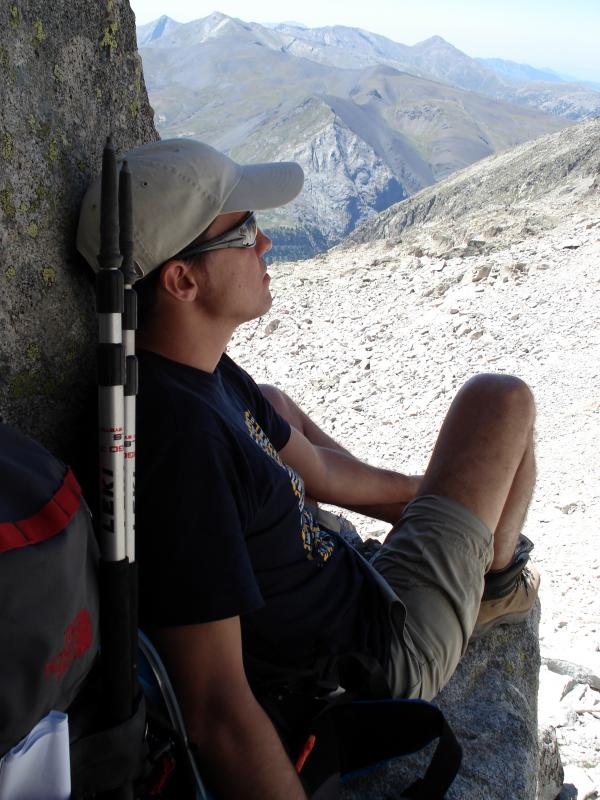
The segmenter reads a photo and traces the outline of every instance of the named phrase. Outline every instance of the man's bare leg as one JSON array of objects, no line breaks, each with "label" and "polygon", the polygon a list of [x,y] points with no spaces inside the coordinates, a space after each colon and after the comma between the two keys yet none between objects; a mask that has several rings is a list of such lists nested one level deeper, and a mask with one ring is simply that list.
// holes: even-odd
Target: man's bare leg
[{"label": "man's bare leg", "polygon": [[491,570],[500,570],[510,563],[529,504],[535,479],[535,469],[533,453],[533,429],[535,414],[533,398],[526,384],[512,376],[480,375],[467,382],[456,396],[444,421],[419,491],[420,495],[432,494],[444,496],[461,503],[475,513],[494,534],[494,557]]},{"label": "man's bare leg", "polygon": [[[507,584],[507,573],[501,571],[511,562],[532,493],[535,476],[533,450],[534,400],[525,383],[510,376],[482,375],[471,380],[457,393],[440,432],[427,471],[418,489],[415,509],[406,515],[396,514],[394,527],[372,563],[404,603],[407,614],[393,641],[388,680],[393,695],[432,698],[449,679],[472,636],[480,636],[498,624],[524,620],[536,597],[539,577],[530,571],[526,583],[508,583],[508,593],[496,591],[480,606],[484,586],[483,572],[491,563],[493,580]],[[273,395],[276,407],[295,427],[315,435],[299,407],[271,386],[264,394]],[[318,428],[325,446],[340,447]],[[389,519],[386,509],[378,518]],[[457,501],[460,505],[448,506],[448,501]]]},{"label": "man's bare leg", "polygon": [[[500,570],[509,563],[525,519],[535,480],[535,464],[533,450],[533,427],[535,412],[532,394],[523,382],[511,376],[493,375],[479,375],[472,379],[460,390],[450,408],[441,430],[424,479],[418,494],[439,494],[455,499],[475,512],[494,533],[494,559],[491,570]],[[283,391],[271,385],[263,384],[259,389],[284,418],[317,445],[348,451],[319,428],[301,408]],[[371,508],[377,518],[397,521],[399,514],[391,520],[385,508],[383,515]],[[369,515],[369,509],[355,508],[360,511]]]},{"label": "man's bare leg", "polygon": [[[517,539],[524,525],[535,483],[536,474],[533,438],[533,434],[530,445],[524,455],[516,474],[501,517],[496,529],[495,544],[495,556],[492,570],[502,569],[501,565],[509,562],[512,554],[508,552],[509,543]],[[504,543],[506,543],[507,552],[501,552]]]}]

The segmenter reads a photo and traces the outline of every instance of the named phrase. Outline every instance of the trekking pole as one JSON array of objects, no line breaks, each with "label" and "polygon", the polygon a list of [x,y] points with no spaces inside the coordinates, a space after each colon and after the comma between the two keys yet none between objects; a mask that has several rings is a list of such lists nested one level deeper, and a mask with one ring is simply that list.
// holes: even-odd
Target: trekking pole
[{"label": "trekking pole", "polygon": [[125,160],[119,174],[119,235],[120,251],[123,257],[121,269],[124,277],[124,311],[122,321],[125,362],[124,409],[124,460],[125,522],[125,551],[130,563],[135,563],[135,470],[136,444],[136,397],[138,389],[138,367],[135,352],[135,332],[137,328],[137,297],[133,286],[137,277],[134,267],[133,256],[133,224],[131,186],[131,173]]},{"label": "trekking pole", "polygon": [[138,365],[135,353],[135,333],[137,329],[137,296],[133,287],[137,277],[134,266],[133,253],[133,221],[131,175],[127,161],[123,161],[119,175],[119,244],[123,259],[121,268],[124,280],[124,310],[122,321],[125,362],[124,409],[124,462],[125,542],[126,556],[129,562],[130,583],[131,646],[132,690],[135,694],[137,683],[137,627],[138,623],[137,602],[137,570],[135,558],[135,478],[136,456],[136,399],[138,391]]},{"label": "trekking pole", "polygon": [[103,155],[101,199],[99,271],[96,282],[96,292],[99,334],[98,352],[100,492],[100,542],[103,559],[111,563],[126,557],[124,522],[124,469],[123,464],[124,440],[124,411],[123,392],[125,367],[122,340],[122,317],[124,300],[123,277],[120,268],[118,205],[115,152],[109,136]]},{"label": "trekking pole", "polygon": [[[100,542],[102,559],[100,566],[101,627],[104,704],[107,725],[115,726],[131,717],[133,692],[132,673],[131,598],[129,562],[127,558],[125,529],[124,440],[124,402],[125,360],[122,339],[122,315],[124,308],[124,284],[119,247],[119,219],[116,157],[110,136],[103,152],[99,268],[97,276],[97,306],[99,329],[98,362],[99,415],[100,505]],[[106,799],[133,800],[133,787],[130,783],[103,794]]]}]

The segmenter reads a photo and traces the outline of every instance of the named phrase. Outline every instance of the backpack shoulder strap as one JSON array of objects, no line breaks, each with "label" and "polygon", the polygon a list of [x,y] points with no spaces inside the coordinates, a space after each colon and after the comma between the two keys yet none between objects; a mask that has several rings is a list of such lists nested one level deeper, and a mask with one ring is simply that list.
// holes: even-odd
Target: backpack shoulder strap
[{"label": "backpack shoulder strap", "polygon": [[430,703],[418,700],[341,701],[338,697],[318,713],[308,726],[308,734],[296,762],[296,768],[310,800],[333,800],[338,797],[340,784],[370,772],[383,763],[395,758],[417,752],[436,739],[438,743],[424,775],[404,789],[402,796],[414,800],[443,800],[460,767],[462,756],[462,750],[441,711]]},{"label": "backpack shoulder strap", "polygon": [[423,700],[390,699],[375,701],[355,701],[351,703],[333,706],[331,710],[338,747],[341,773],[347,779],[380,763],[396,757],[417,752],[436,739],[438,743],[425,774],[404,791],[404,796],[419,800],[442,800],[457,774],[462,760],[462,750],[443,714],[436,706]]}]

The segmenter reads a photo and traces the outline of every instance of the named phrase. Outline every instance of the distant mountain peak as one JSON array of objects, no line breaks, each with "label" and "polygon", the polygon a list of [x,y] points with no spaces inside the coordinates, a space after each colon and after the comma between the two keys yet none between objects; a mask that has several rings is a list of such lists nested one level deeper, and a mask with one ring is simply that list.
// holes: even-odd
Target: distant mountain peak
[{"label": "distant mountain peak", "polygon": [[138,40],[139,45],[145,44],[147,45],[160,39],[165,35],[182,26],[180,23],[166,15],[162,15],[157,19],[137,28]]},{"label": "distant mountain peak", "polygon": [[236,21],[235,19],[221,12],[217,11],[213,11],[212,13],[202,19],[198,21],[209,27],[218,27]]},{"label": "distant mountain peak", "polygon": [[438,35],[435,35],[420,42],[414,46],[437,45],[442,45],[456,49],[455,47],[448,42],[442,37]]},{"label": "distant mountain peak", "polygon": [[297,21],[289,20],[288,21],[261,23],[266,27],[273,29],[277,29],[281,27],[287,27],[300,29],[305,30],[310,29],[305,24]]}]

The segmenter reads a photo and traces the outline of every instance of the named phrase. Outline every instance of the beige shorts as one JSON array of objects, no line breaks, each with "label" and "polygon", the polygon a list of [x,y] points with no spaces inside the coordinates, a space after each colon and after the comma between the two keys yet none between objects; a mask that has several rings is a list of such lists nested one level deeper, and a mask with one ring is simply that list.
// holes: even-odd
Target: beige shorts
[{"label": "beige shorts", "polygon": [[407,506],[402,516],[371,563],[379,575],[383,576],[382,587],[389,600],[392,625],[391,655],[387,670],[387,677],[393,696],[432,699],[449,680],[466,648],[476,621],[484,584],[484,574],[489,568],[493,557],[492,534],[480,518],[460,503],[441,496],[426,495],[417,498]]}]

